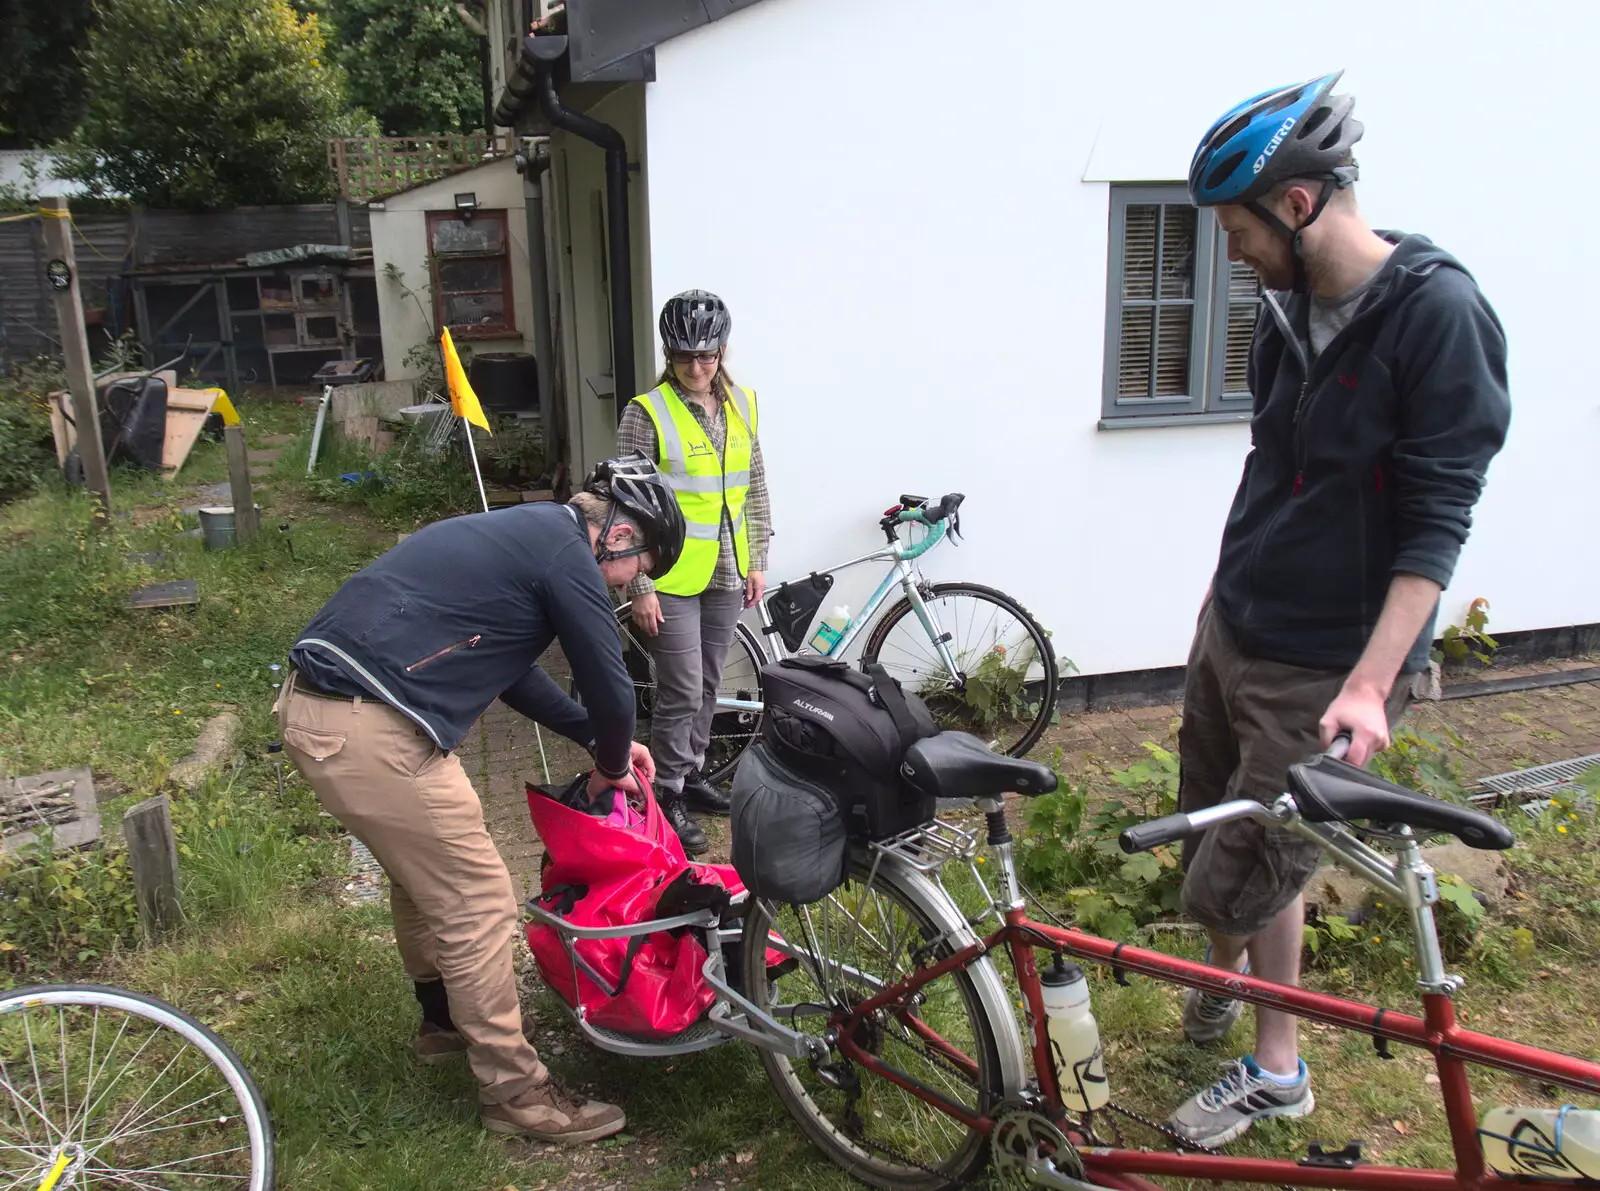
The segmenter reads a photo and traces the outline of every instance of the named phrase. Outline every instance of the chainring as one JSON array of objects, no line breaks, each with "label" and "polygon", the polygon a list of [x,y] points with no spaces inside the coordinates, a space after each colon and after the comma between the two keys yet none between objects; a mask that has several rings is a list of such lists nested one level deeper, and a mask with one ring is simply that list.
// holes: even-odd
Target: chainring
[{"label": "chainring", "polygon": [[1084,1180],[1084,1169],[1078,1151],[1055,1124],[1041,1114],[1025,1110],[1007,1112],[996,1120],[990,1140],[994,1174],[1000,1186],[1020,1188],[1033,1185],[1032,1171],[1041,1162],[1048,1163],[1056,1172],[1078,1180]]}]

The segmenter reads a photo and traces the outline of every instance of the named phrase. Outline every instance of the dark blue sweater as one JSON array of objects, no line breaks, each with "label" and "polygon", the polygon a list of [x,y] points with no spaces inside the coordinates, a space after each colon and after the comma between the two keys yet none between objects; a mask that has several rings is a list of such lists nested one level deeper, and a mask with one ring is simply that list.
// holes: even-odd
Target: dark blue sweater
[{"label": "dark blue sweater", "polygon": [[[1282,322],[1265,302],[1249,357],[1253,445],[1225,527],[1214,585],[1215,607],[1247,653],[1267,660],[1330,669],[1352,669],[1366,647],[1395,573],[1412,573],[1448,586],[1491,460],[1503,445],[1510,418],[1505,337],[1499,320],[1464,267],[1422,236],[1381,233],[1397,244],[1353,318],[1307,369],[1308,298],[1298,294],[1284,302]],[[1405,671],[1424,669],[1434,630],[1431,618],[1406,660]]]},{"label": "dark blue sweater", "polygon": [[[290,653],[291,662],[317,685],[342,693],[377,698],[412,718],[443,750],[457,747],[480,715],[498,698],[519,712],[592,750],[601,773],[616,779],[628,773],[635,712],[634,690],[624,664],[613,610],[581,515],[571,506],[541,503],[448,519],[420,529],[345,582],[309,624]],[[538,657],[558,639],[584,704],[575,703],[537,664]]]}]

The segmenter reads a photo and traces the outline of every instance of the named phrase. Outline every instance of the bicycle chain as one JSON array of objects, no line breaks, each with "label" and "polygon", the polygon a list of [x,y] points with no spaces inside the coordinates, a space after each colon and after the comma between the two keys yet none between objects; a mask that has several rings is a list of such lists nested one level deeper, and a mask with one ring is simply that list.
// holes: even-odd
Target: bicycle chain
[{"label": "bicycle chain", "polygon": [[[920,1162],[888,1145],[876,1141],[865,1136],[865,1123],[854,1111],[855,1103],[860,1097],[859,1090],[846,1101],[845,1121],[840,1122],[855,1142],[891,1160],[946,1180],[947,1184],[953,1185],[946,1173]],[[934,1066],[942,1067],[959,1079],[976,1088],[969,1074],[958,1067],[943,1055],[907,1038],[900,1038],[901,1043],[931,1061]],[[852,1119],[862,1125],[859,1130],[849,1123]]]},{"label": "bicycle chain", "polygon": [[1108,1102],[1106,1107],[1110,1111],[1123,1116],[1173,1141],[1183,1148],[1207,1154],[1220,1156],[1223,1151],[1190,1140],[1168,1127],[1127,1108]]}]

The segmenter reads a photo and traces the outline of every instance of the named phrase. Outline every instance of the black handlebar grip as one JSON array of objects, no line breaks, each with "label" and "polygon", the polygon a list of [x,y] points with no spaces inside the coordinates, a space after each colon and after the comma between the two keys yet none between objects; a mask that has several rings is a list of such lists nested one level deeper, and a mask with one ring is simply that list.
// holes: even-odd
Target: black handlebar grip
[{"label": "black handlebar grip", "polygon": [[1124,852],[1130,854],[1147,851],[1154,847],[1180,839],[1192,833],[1194,829],[1189,814],[1179,813],[1141,823],[1123,830],[1119,835],[1119,844]]}]

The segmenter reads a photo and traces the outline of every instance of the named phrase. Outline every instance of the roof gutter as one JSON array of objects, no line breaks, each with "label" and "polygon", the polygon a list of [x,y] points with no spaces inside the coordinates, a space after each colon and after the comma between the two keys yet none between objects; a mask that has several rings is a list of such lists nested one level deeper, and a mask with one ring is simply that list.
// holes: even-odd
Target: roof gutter
[{"label": "roof gutter", "polygon": [[605,153],[608,269],[615,410],[619,421],[637,381],[634,349],[631,262],[631,233],[628,156],[625,139],[616,128],[564,106],[556,87],[555,68],[568,52],[567,36],[530,36],[523,40],[516,67],[496,108],[496,119],[509,127],[532,98],[550,125],[597,145]]}]

